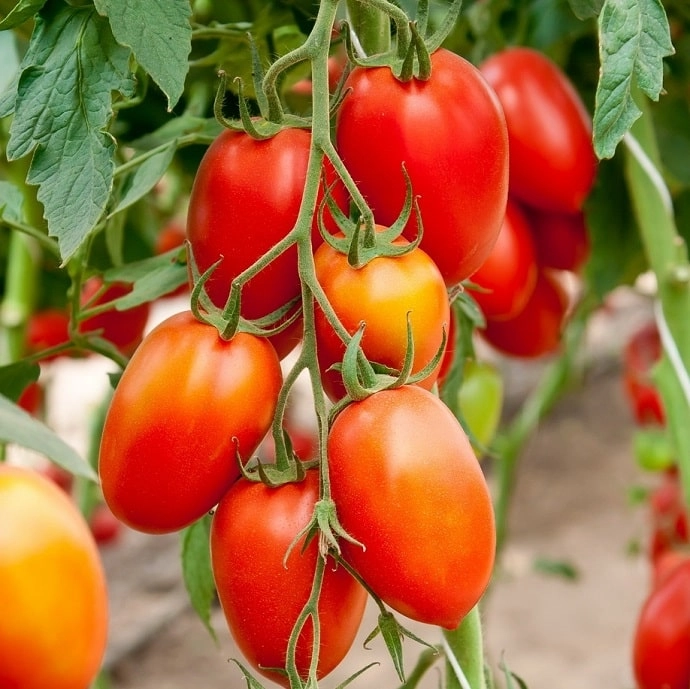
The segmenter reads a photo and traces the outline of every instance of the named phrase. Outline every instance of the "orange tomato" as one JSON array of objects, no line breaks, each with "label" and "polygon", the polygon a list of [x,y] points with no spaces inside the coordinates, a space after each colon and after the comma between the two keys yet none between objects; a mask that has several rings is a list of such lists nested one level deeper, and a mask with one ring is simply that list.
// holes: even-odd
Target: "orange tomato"
[{"label": "orange tomato", "polygon": [[35,471],[0,463],[0,686],[4,689],[87,689],[99,671],[105,650],[108,618],[106,581],[97,548],[88,526],[69,496],[51,481]]}]

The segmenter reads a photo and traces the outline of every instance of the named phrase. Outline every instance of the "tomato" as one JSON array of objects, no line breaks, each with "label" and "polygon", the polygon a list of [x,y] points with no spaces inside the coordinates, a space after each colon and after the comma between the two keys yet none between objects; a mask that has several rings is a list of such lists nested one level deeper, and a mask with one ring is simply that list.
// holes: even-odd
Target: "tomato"
[{"label": "tomato", "polygon": [[107,505],[100,503],[95,507],[88,520],[89,526],[96,542],[99,546],[103,546],[112,544],[117,541],[121,534],[122,530],[122,524],[114,515]]},{"label": "tomato", "polygon": [[378,596],[392,608],[415,620],[454,629],[481,597],[489,581],[493,567],[496,535],[491,497],[481,469],[465,433],[449,409],[433,394],[417,386],[403,386],[396,389],[382,391],[349,405],[335,418],[329,434],[327,447],[331,490],[341,524],[364,548],[342,540],[341,547],[344,556]]},{"label": "tomato", "polygon": [[[70,317],[66,311],[58,309],[46,309],[33,313],[30,317],[27,324],[26,338],[27,354],[35,354],[47,349],[67,343],[70,339],[69,330]],[[43,361],[51,361],[61,355],[51,355],[43,358]]]},{"label": "tomato", "polygon": [[648,424],[665,424],[665,413],[662,400],[656,386],[651,377],[651,369],[661,357],[662,347],[659,333],[654,321],[650,321],[635,331],[626,344],[623,353],[623,380],[624,388],[636,422],[641,425]]},{"label": "tomato", "polygon": [[44,389],[38,381],[32,381],[25,387],[17,401],[17,405],[30,414],[35,416],[40,413],[44,400],[45,394]]},{"label": "tomato", "polygon": [[240,475],[234,440],[238,442],[240,454],[246,461],[258,446],[271,424],[282,380],[280,364],[274,349],[265,339],[241,332],[229,341],[222,340],[214,327],[197,321],[190,312],[182,312],[170,317],[157,326],[144,340],[126,367],[114,393],[105,421],[100,448],[99,469],[105,501],[119,520],[137,530],[153,533],[171,532],[189,525],[210,510]]},{"label": "tomato", "polygon": [[480,289],[471,292],[486,318],[499,320],[512,318],[523,309],[532,293],[536,284],[538,271],[534,244],[528,220],[517,204],[508,201],[505,217],[497,241],[487,259],[471,277],[470,281]]},{"label": "tomato", "polygon": [[690,587],[690,559],[674,568],[658,587],[653,589],[644,603],[636,625],[633,647],[633,660],[635,676],[639,689],[686,689],[690,684]]},{"label": "tomato", "polygon": [[[437,267],[425,252],[417,248],[402,256],[394,257],[379,256],[357,270],[350,266],[346,256],[324,242],[314,254],[316,276],[340,321],[350,334],[354,334],[362,322],[367,323],[361,346],[368,359],[400,370],[407,350],[407,321],[409,315],[414,341],[413,374],[425,367],[436,354],[443,342],[443,327],[449,328],[450,310],[445,283]],[[323,311],[317,308],[315,318],[318,357],[324,388],[330,398],[334,401],[344,396],[345,391],[340,373],[329,369],[334,364],[342,361],[345,346],[328,321]],[[440,367],[440,362],[435,371],[419,383],[429,390],[436,381]],[[397,242],[402,244],[408,241],[401,237]]]},{"label": "tomato", "polygon": [[511,47],[489,57],[479,68],[498,96],[503,108],[507,125],[510,151],[510,193],[530,206],[566,213],[579,211],[593,184],[596,172],[596,160],[593,148],[591,119],[574,87],[562,70],[542,53],[527,47]]},{"label": "tomato", "polygon": [[462,383],[458,393],[457,405],[459,414],[479,445],[474,447],[475,451],[479,454],[482,449],[488,448],[496,433],[500,422],[503,404],[504,391],[503,380],[497,368],[491,363],[474,359],[467,359],[463,366],[463,374]]},{"label": "tomato", "polygon": [[71,494],[73,486],[74,480],[73,474],[52,462],[47,462],[38,470],[41,474],[50,480],[68,494]]},{"label": "tomato", "polygon": [[652,583],[652,588],[658,588],[663,585],[670,574],[680,565],[690,561],[690,552],[686,549],[675,548],[662,552],[653,562],[653,567],[652,572],[653,576]]},{"label": "tomato", "polygon": [[[141,341],[147,324],[150,312],[150,303],[144,303],[129,309],[119,311],[114,308],[80,321],[78,328],[80,333],[87,333],[93,331],[100,331],[100,337],[112,343],[123,353],[128,356],[132,354]],[[96,296],[103,286],[103,280],[98,276],[94,276],[86,281],[83,286],[81,296],[81,307],[92,307],[104,304],[129,294],[133,287],[126,283],[113,283],[107,287],[100,296]]]},{"label": "tomato", "polygon": [[[277,683],[290,686],[286,676],[268,668],[285,668],[289,635],[310,594],[318,553],[317,537],[303,551],[303,540],[292,549],[285,565],[283,559],[289,547],[300,531],[309,523],[319,496],[319,477],[316,470],[309,470],[304,481],[275,488],[241,479],[233,485],[221,501],[213,517],[211,532],[211,551],[213,571],[220,600],[229,628],[239,648],[254,668]],[[361,622],[367,597],[364,589],[346,570],[329,560],[325,567],[318,607],[321,641],[317,672],[319,678],[328,674],[339,664],[351,646]],[[299,637],[295,656],[296,668],[302,679],[307,677],[312,654],[313,630],[312,621],[308,620]]]},{"label": "tomato", "polygon": [[[186,231],[184,226],[175,220],[171,220],[160,231],[156,237],[154,251],[157,256],[168,252],[174,249],[182,249],[186,239]],[[189,284],[183,284],[163,297],[170,298],[187,294],[189,291]]]},{"label": "tomato", "polygon": [[[205,285],[209,297],[220,308],[224,307],[229,294],[232,280],[251,265],[291,231],[296,222],[303,194],[311,142],[310,133],[301,129],[285,129],[270,139],[259,141],[242,132],[224,130],[207,150],[197,171],[190,196],[187,223],[187,234],[194,259],[201,275],[222,257],[221,262]],[[300,296],[300,283],[297,266],[297,250],[293,245],[243,286],[241,312],[245,318],[254,319],[266,316]],[[286,355],[299,340],[294,331],[278,337],[273,341],[280,356]],[[322,242],[316,219],[311,232],[314,246]],[[339,186],[333,191],[344,207],[343,192]]]},{"label": "tomato", "polygon": [[[338,111],[336,123],[336,143],[343,160],[374,213],[377,223],[391,225],[403,207],[406,190],[402,167],[403,163],[411,180],[413,193],[418,196],[423,224],[422,247],[438,265],[447,285],[455,285],[475,272],[488,256],[498,236],[505,211],[508,186],[508,140],[504,116],[496,96],[472,64],[448,50],[440,49],[431,55],[432,73],[428,80],[413,79],[404,83],[397,80],[388,67],[355,68],[347,78],[344,88],[351,90]],[[414,212],[404,234],[410,239],[419,232]]]},{"label": "tomato", "polygon": [[487,320],[485,328],[478,330],[482,338],[499,351],[510,356],[528,358],[534,358],[555,352],[560,345],[562,330],[570,304],[569,297],[557,274],[543,270],[539,273],[534,291],[522,311],[512,318],[499,321]]},{"label": "tomato", "polygon": [[105,575],[96,546],[86,523],[69,497],[50,481],[35,471],[0,463],[0,580],[2,584],[2,613],[0,617],[0,686],[9,689],[87,689],[99,670],[103,659],[107,637],[108,605]]},{"label": "tomato", "polygon": [[649,500],[651,516],[652,535],[650,546],[650,557],[654,562],[667,551],[688,545],[690,541],[690,532],[687,513],[677,471],[674,469],[663,473],[661,481],[651,494]]},{"label": "tomato", "polygon": [[537,261],[541,267],[563,270],[579,273],[589,256],[591,247],[588,231],[583,213],[559,213],[526,208],[537,256]]}]

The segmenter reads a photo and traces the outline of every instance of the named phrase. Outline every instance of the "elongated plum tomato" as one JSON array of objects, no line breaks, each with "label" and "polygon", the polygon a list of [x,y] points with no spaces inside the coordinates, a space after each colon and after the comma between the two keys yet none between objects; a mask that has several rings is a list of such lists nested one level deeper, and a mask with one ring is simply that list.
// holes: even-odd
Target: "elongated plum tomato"
[{"label": "elongated plum tomato", "polygon": [[[213,517],[211,532],[211,552],[213,572],[220,600],[230,631],[242,652],[254,668],[274,681],[286,687],[290,685],[285,675],[269,668],[285,668],[288,640],[295,622],[309,598],[319,553],[316,538],[303,550],[304,539],[294,545],[285,563],[284,558],[293,541],[310,520],[319,496],[319,479],[317,470],[308,470],[304,480],[275,488],[241,479],[233,485],[221,501]],[[366,590],[342,567],[338,567],[329,559],[325,564],[318,606],[321,642],[317,670],[318,679],[325,676],[339,664],[351,646],[360,625],[366,601]],[[296,645],[295,664],[300,676],[306,680],[312,655],[313,630],[312,619],[307,619]]]},{"label": "elongated plum tomato", "polygon": [[382,391],[349,405],[336,417],[329,434],[327,447],[332,496],[336,504],[340,521],[345,530],[366,548],[341,540],[342,554],[380,598],[394,609],[415,620],[454,629],[480,598],[489,582],[494,561],[495,541],[494,511],[486,481],[466,435],[449,409],[433,394],[417,386],[403,386],[396,389]]},{"label": "elongated plum tomato", "polygon": [[[221,309],[226,303],[233,279],[289,234],[296,222],[304,190],[311,143],[310,133],[301,129],[285,129],[269,139],[258,141],[243,132],[224,130],[206,150],[195,177],[189,202],[187,222],[187,235],[200,275],[223,258],[205,285],[210,299]],[[268,315],[300,296],[300,282],[297,267],[297,251],[294,245],[285,251],[245,284],[242,290],[241,314],[248,319],[257,319]],[[273,337],[272,341],[281,358],[295,346],[301,337],[298,326]],[[343,186],[335,184],[332,195],[345,207]],[[316,216],[312,228],[312,241],[315,247],[321,242]],[[330,166],[326,166],[328,180],[333,181],[334,173]],[[324,215],[327,222],[330,216],[327,210]]]},{"label": "elongated plum tomato", "polygon": [[[323,243],[316,252],[314,258],[316,275],[333,309],[343,325],[352,336],[363,321],[366,325],[361,346],[368,359],[399,370],[403,366],[407,345],[408,316],[414,344],[413,374],[423,369],[433,358],[443,343],[443,328],[450,328],[450,312],[448,296],[443,278],[435,264],[425,252],[418,247],[401,256],[391,257],[379,256],[360,268],[350,266],[346,255]],[[345,346],[321,310],[316,308],[315,325],[318,359],[325,391],[333,401],[342,398],[345,392],[340,373],[329,369],[334,364],[341,362],[345,351]],[[419,384],[430,390],[437,378],[441,365],[441,360],[435,370]],[[401,237],[395,243],[406,244],[407,240]]]},{"label": "elongated plum tomato", "polygon": [[0,580],[2,584],[0,624],[0,686],[9,689],[88,689],[101,666],[106,644],[108,615],[106,580],[95,542],[84,519],[69,496],[51,481],[37,472],[0,463]]},{"label": "elongated plum tomato", "polygon": [[507,205],[505,218],[497,241],[487,259],[471,277],[470,281],[478,287],[472,294],[486,318],[498,320],[511,318],[524,308],[536,285],[538,269],[533,239],[526,217],[517,205],[509,200]]},{"label": "elongated plum tomato", "polygon": [[591,248],[589,235],[583,212],[569,213],[562,213],[543,211],[532,208],[526,208],[527,214],[535,245],[538,264],[542,267],[575,272],[579,273],[589,256]]},{"label": "elongated plum tomato", "polygon": [[653,589],[644,603],[636,625],[633,646],[633,662],[635,676],[639,689],[686,689],[690,684],[690,655],[688,651],[690,644],[690,559],[676,566],[657,587]]},{"label": "elongated plum tomato", "polygon": [[503,107],[507,124],[510,150],[510,193],[530,206],[567,213],[579,211],[593,184],[596,172],[596,160],[593,149],[591,119],[573,85],[563,71],[545,55],[531,48],[511,47],[489,57],[479,68],[496,93]]},{"label": "elongated plum tomato", "polygon": [[[391,225],[402,210],[406,191],[403,164],[410,178],[413,194],[418,195],[423,225],[422,247],[438,266],[447,285],[452,286],[473,274],[486,259],[498,236],[505,211],[508,187],[508,139],[505,121],[498,99],[476,68],[462,57],[440,48],[431,55],[432,75],[426,82],[415,78],[403,83],[397,80],[388,67],[355,68],[346,80],[345,89],[350,91],[338,111],[335,135],[339,152],[380,224]],[[414,212],[406,226],[405,236],[412,238],[419,232]]]},{"label": "elongated plum tomato", "polygon": [[557,273],[540,269],[535,288],[527,303],[521,311],[510,319],[496,320],[487,320],[485,328],[478,330],[481,337],[498,350],[507,355],[525,358],[534,358],[555,352],[560,345],[562,332],[570,304],[569,297]]},{"label": "elongated plum tomato", "polygon": [[183,312],[167,318],[145,338],[126,368],[115,390],[105,421],[100,448],[99,469],[104,497],[112,512],[123,522],[137,530],[153,533],[171,532],[187,526],[212,509],[239,475],[236,448],[245,460],[253,453],[270,427],[282,381],[281,363],[267,339],[240,332],[228,341],[222,340],[214,327],[197,321],[190,312]]}]

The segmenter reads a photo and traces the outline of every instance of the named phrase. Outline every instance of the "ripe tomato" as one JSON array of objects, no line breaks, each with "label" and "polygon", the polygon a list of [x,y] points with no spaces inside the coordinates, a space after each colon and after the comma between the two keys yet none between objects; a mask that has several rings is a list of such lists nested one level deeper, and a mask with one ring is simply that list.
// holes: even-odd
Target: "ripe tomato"
[{"label": "ripe tomato", "polygon": [[[27,353],[32,354],[69,342],[69,315],[66,311],[58,309],[45,309],[34,313],[30,317],[27,324],[26,339]],[[43,361],[51,361],[61,355],[54,355],[43,358]]]},{"label": "ripe tomato", "polygon": [[[443,327],[449,328],[450,310],[446,287],[438,268],[425,252],[417,248],[400,257],[377,257],[358,270],[350,266],[346,256],[324,242],[314,255],[316,276],[334,310],[349,333],[354,334],[362,321],[367,324],[362,341],[362,348],[368,359],[398,369],[402,367],[407,346],[407,320],[409,314],[414,340],[414,356],[413,373],[425,367],[437,352],[443,341]],[[328,369],[334,364],[342,361],[345,346],[330,324],[321,310],[317,308],[315,320],[318,359],[325,391],[333,401],[340,399],[345,392],[340,373]],[[419,384],[430,390],[436,380],[440,364],[435,371]],[[400,238],[397,243],[407,243],[406,239]]]},{"label": "ripe tomato", "polygon": [[[101,331],[100,336],[114,345],[124,354],[128,356],[132,354],[141,341],[147,324],[150,312],[150,303],[144,303],[130,309],[122,311],[112,309],[86,319],[80,322],[78,328],[80,333],[85,333],[93,331]],[[102,295],[96,298],[97,294],[104,284],[99,276],[94,276],[86,281],[83,286],[81,296],[81,305],[91,307],[103,304],[124,296],[131,292],[131,285],[124,283],[113,283],[106,288]]]},{"label": "ripe tomato", "polygon": [[[437,264],[448,286],[455,285],[475,272],[488,256],[497,238],[505,211],[508,185],[508,140],[504,117],[498,100],[474,66],[456,54],[440,48],[431,55],[432,75],[427,81],[413,79],[405,83],[398,81],[388,67],[354,68],[344,86],[351,91],[338,111],[336,126],[336,143],[342,158],[373,211],[378,223],[391,225],[402,210],[405,196],[405,183],[402,169],[403,163],[411,179],[413,193],[419,197],[424,232],[421,246]],[[413,213],[404,234],[410,239],[418,233],[416,218]]]},{"label": "ripe tomato", "polygon": [[564,270],[579,273],[590,254],[590,240],[583,213],[558,213],[529,208],[525,208],[536,248],[537,261],[541,267]]},{"label": "ripe tomato", "polygon": [[104,497],[109,507],[120,520],[137,530],[153,533],[171,532],[187,526],[210,510],[239,476],[234,440],[238,440],[241,456],[246,460],[258,446],[271,424],[283,378],[275,350],[265,339],[239,332],[231,341],[222,341],[215,328],[195,320],[191,312],[181,312],[166,319],[146,337],[128,364],[115,390],[106,418],[101,441],[99,467]]},{"label": "ripe tomato", "polygon": [[663,473],[661,481],[650,495],[649,499],[652,533],[649,554],[653,562],[666,552],[673,549],[686,546],[690,543],[690,533],[687,510],[685,505],[677,471],[674,469]]},{"label": "ripe tomato", "polygon": [[25,387],[17,401],[17,405],[30,414],[35,416],[40,413],[44,400],[45,392],[41,384],[37,381],[32,381]]},{"label": "ripe tomato", "polygon": [[486,318],[500,320],[512,318],[524,308],[536,285],[538,270],[532,233],[526,217],[517,204],[508,200],[505,217],[497,241],[487,259],[469,279],[480,288],[471,294],[477,302]]},{"label": "ripe tomato", "polygon": [[662,400],[658,390],[651,377],[651,369],[661,357],[662,347],[659,333],[654,321],[650,321],[635,331],[626,344],[623,353],[623,382],[625,391],[636,421],[639,425],[650,424],[665,424],[665,413]]},{"label": "ripe tomato", "polygon": [[[245,133],[228,130],[223,131],[207,150],[198,169],[190,196],[187,223],[187,236],[190,242],[193,256],[201,275],[222,256],[222,261],[205,285],[210,298],[220,308],[224,307],[229,294],[232,280],[288,234],[296,222],[304,188],[311,142],[310,133],[301,129],[286,129],[269,139],[258,142]],[[301,295],[297,265],[297,251],[294,245],[243,286],[241,311],[244,318],[255,319],[268,315]],[[300,339],[293,332],[276,336],[274,343],[281,357],[288,353]],[[314,246],[320,243],[321,237],[315,218],[312,235]],[[345,206],[342,187],[336,187],[333,194]]]},{"label": "ripe tomato", "polygon": [[593,149],[591,119],[574,87],[563,71],[543,54],[530,48],[512,47],[492,55],[479,68],[496,93],[503,107],[507,124],[510,150],[510,193],[531,206],[566,213],[579,211],[592,186],[596,171],[596,160]]},{"label": "ripe tomato", "polygon": [[[289,686],[286,675],[268,668],[285,668],[289,635],[309,596],[318,555],[316,538],[303,551],[303,540],[292,549],[285,565],[283,559],[291,543],[310,520],[319,494],[319,477],[316,470],[309,470],[304,481],[275,488],[241,479],[234,484],[221,501],[213,517],[211,532],[211,551],[213,571],[220,600],[230,631],[242,652],[254,668],[277,683]],[[317,672],[319,678],[328,674],[339,664],[351,646],[360,625],[366,602],[366,592],[346,570],[329,561],[325,568],[318,607],[321,641]],[[295,657],[297,671],[303,679],[307,676],[312,655],[313,623],[308,619],[298,640]]]},{"label": "ripe tomato", "polygon": [[332,494],[341,524],[348,533],[363,544],[365,549],[342,540],[341,545],[344,556],[379,597],[394,609],[415,620],[454,629],[482,595],[490,579],[494,560],[495,540],[494,516],[490,494],[481,469],[465,433],[449,409],[433,394],[416,386],[404,386],[396,389],[381,391],[348,406],[336,417],[329,434],[327,447]]},{"label": "ripe tomato", "polygon": [[106,504],[100,503],[94,509],[89,518],[89,527],[97,544],[103,546],[112,544],[120,537],[122,530],[122,524],[112,512]]},{"label": "ripe tomato", "polygon": [[477,332],[492,346],[503,353],[514,357],[534,358],[555,352],[560,344],[562,330],[570,304],[569,297],[557,274],[542,269],[539,273],[534,291],[522,311],[512,318],[499,321],[488,320],[485,327]]},{"label": "ripe tomato", "polygon": [[633,648],[634,671],[639,689],[686,689],[690,684],[690,587],[690,559],[676,566],[658,587],[653,589],[643,605],[636,627]]},{"label": "ripe tomato", "polygon": [[35,689],[86,689],[95,677],[101,665],[106,645],[108,610],[105,576],[96,546],[86,523],[69,497],[59,488],[37,472],[0,463],[0,580],[2,584],[2,613],[0,617],[0,686],[8,688]]}]

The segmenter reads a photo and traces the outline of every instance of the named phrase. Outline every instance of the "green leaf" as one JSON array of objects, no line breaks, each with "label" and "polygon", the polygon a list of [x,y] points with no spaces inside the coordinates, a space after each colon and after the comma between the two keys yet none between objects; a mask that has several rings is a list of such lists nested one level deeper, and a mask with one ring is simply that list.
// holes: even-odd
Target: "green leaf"
[{"label": "green leaf", "polygon": [[40,373],[40,367],[36,363],[17,362],[0,367],[0,393],[11,400],[16,402],[27,385],[37,380]]},{"label": "green leaf", "polygon": [[48,427],[11,402],[6,396],[0,394],[0,441],[7,443],[13,443],[40,453],[44,455],[62,467],[74,474],[92,480],[98,480],[95,472],[83,458]]},{"label": "green leaf", "polygon": [[632,89],[634,81],[642,92],[654,101],[658,100],[663,88],[663,58],[675,53],[671,40],[668,20],[660,0],[605,0],[599,19],[599,48],[601,67],[600,76],[595,99],[595,109],[593,121],[595,151],[600,158],[611,158],[619,142],[641,113],[632,96]]},{"label": "green leaf", "polygon": [[572,563],[561,560],[555,560],[543,557],[537,557],[533,564],[534,569],[539,572],[571,581],[576,581],[579,577],[579,571]]},{"label": "green leaf", "polygon": [[76,9],[55,0],[49,0],[38,18],[29,48],[22,62],[15,110],[7,150],[8,159],[13,160],[34,152],[27,180],[31,184],[39,184],[38,199],[43,203],[50,235],[57,237],[62,257],[66,260],[74,254],[102,215],[112,187],[115,141],[106,130],[112,115],[111,92],[116,91],[132,96],[134,83],[129,68],[129,50],[116,44],[106,20],[90,9]]},{"label": "green leaf", "polygon": [[191,51],[191,8],[189,0],[167,0],[163,2],[151,2],[151,0],[95,0],[95,6],[99,14],[108,17],[114,35],[119,43],[131,49],[137,61],[153,79],[167,96],[169,109],[173,108],[182,94],[186,75],[188,70],[188,57]]},{"label": "green leaf", "polygon": [[569,0],[570,6],[573,12],[579,19],[584,20],[593,17],[598,16],[601,10],[604,0]]},{"label": "green leaf", "polygon": [[403,661],[402,636],[399,625],[392,614],[388,612],[383,612],[379,615],[378,622],[378,627],[381,633],[392,660],[398,676],[401,681],[405,680]]},{"label": "green leaf", "polygon": [[[174,141],[163,149],[147,158],[136,167],[135,171],[128,177],[123,186],[123,195],[116,207],[112,212],[111,216],[131,206],[147,194],[158,182],[167,170],[176,150],[176,145]],[[132,162],[137,162],[135,158]]]},{"label": "green leaf", "polygon": [[35,15],[43,6],[47,0],[20,0],[15,6],[0,23],[0,31],[10,29],[20,25]]},{"label": "green leaf", "polygon": [[209,541],[211,517],[207,515],[182,531],[182,566],[184,582],[194,609],[212,637],[217,640],[216,634],[211,623],[211,608],[215,599],[216,591],[211,564]]}]

